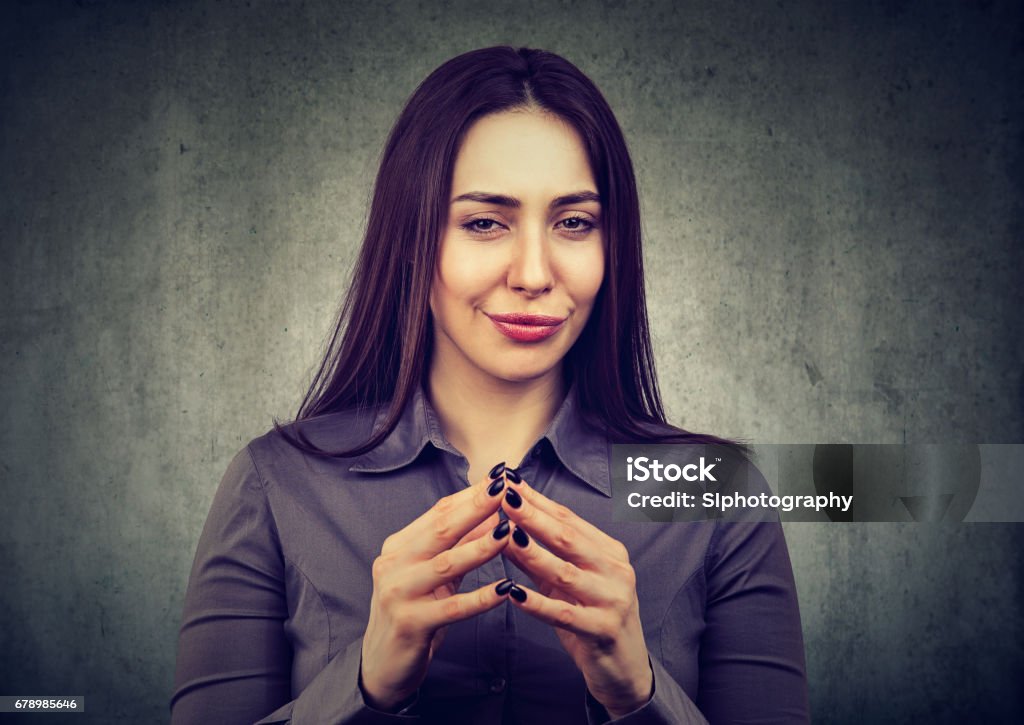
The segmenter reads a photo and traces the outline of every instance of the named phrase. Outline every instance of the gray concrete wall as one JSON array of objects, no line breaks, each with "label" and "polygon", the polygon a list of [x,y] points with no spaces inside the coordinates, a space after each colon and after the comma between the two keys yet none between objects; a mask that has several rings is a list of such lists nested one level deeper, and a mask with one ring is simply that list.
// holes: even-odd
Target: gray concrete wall
[{"label": "gray concrete wall", "polygon": [[[111,2],[4,3],[0,87],[0,416],[0,567],[0,694],[86,694],[93,722],[145,722],[165,719],[184,582],[214,488],[234,451],[295,409],[335,312],[359,239],[376,161],[388,128],[416,83],[445,59],[472,48],[503,43],[548,48],[566,56],[597,81],[618,114],[634,154],[644,206],[650,308],[664,394],[673,419],[693,428],[769,442],[1021,442],[1024,437],[1021,208],[1024,64],[1022,11],[1016,2],[634,2],[627,4],[441,3]],[[995,721],[1022,714],[1022,529],[1016,525],[793,524],[786,527],[802,600],[814,712],[819,722]]]}]

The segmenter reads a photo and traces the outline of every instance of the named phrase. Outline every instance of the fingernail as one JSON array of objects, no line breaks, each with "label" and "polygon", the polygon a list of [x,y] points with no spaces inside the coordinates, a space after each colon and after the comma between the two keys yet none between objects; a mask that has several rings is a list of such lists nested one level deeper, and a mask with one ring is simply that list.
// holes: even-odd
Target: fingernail
[{"label": "fingernail", "polygon": [[516,483],[521,483],[521,478],[515,469],[511,468],[505,468],[504,472],[509,481]]},{"label": "fingernail", "polygon": [[510,524],[508,520],[505,520],[498,524],[493,531],[492,535],[494,539],[499,540],[508,535],[510,528]]},{"label": "fingernail", "polygon": [[497,479],[491,483],[487,490],[488,495],[493,496],[497,496],[501,491],[504,487],[504,479]]},{"label": "fingernail", "polygon": [[513,489],[510,488],[506,490],[505,499],[511,507],[518,509],[522,504],[522,500],[519,494]]},{"label": "fingernail", "polygon": [[505,468],[505,462],[503,461],[494,466],[489,473],[489,478],[495,478],[501,475]]},{"label": "fingernail", "polygon": [[513,540],[519,547],[524,548],[528,545],[530,540],[529,537],[523,529],[517,527],[514,531],[512,535]]},{"label": "fingernail", "polygon": [[500,596],[504,596],[509,593],[509,591],[516,587],[514,583],[511,579],[506,579],[498,584],[495,589],[495,592]]},{"label": "fingernail", "polygon": [[522,603],[527,600],[527,592],[510,581],[512,585],[508,591],[509,595],[518,602]]}]

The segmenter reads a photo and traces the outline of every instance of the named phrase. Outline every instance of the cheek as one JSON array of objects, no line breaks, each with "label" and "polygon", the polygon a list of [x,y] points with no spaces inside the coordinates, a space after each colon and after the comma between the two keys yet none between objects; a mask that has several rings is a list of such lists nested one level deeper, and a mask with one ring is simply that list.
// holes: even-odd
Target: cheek
[{"label": "cheek", "polygon": [[457,275],[446,274],[442,271],[435,280],[431,292],[432,306],[446,311],[450,314],[454,313],[458,308],[468,300],[467,290]]},{"label": "cheek", "polygon": [[500,275],[501,260],[493,255],[482,254],[475,250],[452,245],[447,254],[443,254],[438,262],[438,268],[432,288],[432,296],[437,296],[437,301],[442,304],[446,302],[474,303],[484,297]]},{"label": "cheek", "polygon": [[457,295],[459,282],[461,276],[459,260],[459,255],[453,252],[451,245],[446,242],[442,242],[437,261],[437,265],[433,279],[430,295],[432,309],[445,306]]},{"label": "cheek", "polygon": [[460,298],[465,298],[471,296],[474,288],[475,276],[473,267],[466,258],[456,259],[448,263],[442,270],[442,280],[444,287],[449,295]]},{"label": "cheek", "polygon": [[565,266],[568,286],[577,303],[582,305],[592,303],[598,292],[603,281],[605,268],[603,251],[599,246],[575,256],[573,260]]}]

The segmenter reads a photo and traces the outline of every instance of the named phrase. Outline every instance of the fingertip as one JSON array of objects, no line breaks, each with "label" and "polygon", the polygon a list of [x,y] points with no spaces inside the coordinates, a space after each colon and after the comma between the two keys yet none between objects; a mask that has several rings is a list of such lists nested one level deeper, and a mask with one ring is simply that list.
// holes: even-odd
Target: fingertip
[{"label": "fingertip", "polygon": [[521,508],[523,501],[518,492],[512,488],[507,488],[502,504],[503,508],[506,503],[512,508],[517,509]]},{"label": "fingertip", "polygon": [[514,583],[508,590],[508,596],[518,604],[524,604],[527,600],[528,597],[526,589]]},{"label": "fingertip", "polygon": [[524,519],[523,509],[520,507],[513,507],[503,496],[500,510],[504,513],[507,518],[513,521],[514,524],[518,525],[520,521]]},{"label": "fingertip", "polygon": [[530,538],[524,529],[518,526],[517,525],[512,534],[512,539],[519,548],[526,548],[530,542]]},{"label": "fingertip", "polygon": [[498,478],[490,482],[487,489],[487,494],[492,497],[498,496],[505,487],[504,479]]},{"label": "fingertip", "polygon": [[492,532],[492,538],[495,540],[500,541],[506,538],[510,532],[511,526],[509,520],[501,521],[495,526]]}]

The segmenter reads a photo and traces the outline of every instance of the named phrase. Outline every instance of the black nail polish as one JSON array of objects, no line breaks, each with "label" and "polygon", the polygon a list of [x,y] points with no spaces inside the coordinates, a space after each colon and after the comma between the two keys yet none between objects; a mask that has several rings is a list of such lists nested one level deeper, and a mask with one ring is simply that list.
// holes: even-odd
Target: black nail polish
[{"label": "black nail polish", "polygon": [[515,587],[514,582],[510,579],[506,579],[498,584],[495,589],[495,592],[500,596],[505,596],[509,591]]},{"label": "black nail polish", "polygon": [[490,471],[488,475],[492,479],[497,477],[501,475],[505,469],[505,462],[503,461],[494,466]]},{"label": "black nail polish", "polygon": [[523,529],[517,527],[514,531],[512,535],[513,540],[519,547],[524,548],[528,545],[530,540],[529,537]]},{"label": "black nail polish", "polygon": [[511,507],[518,509],[522,504],[522,500],[519,494],[513,489],[510,488],[506,490],[505,499]]},{"label": "black nail polish", "polygon": [[512,598],[521,603],[525,602],[527,598],[527,592],[513,583],[508,592]]},{"label": "black nail polish", "polygon": [[499,478],[491,483],[487,490],[488,494],[493,497],[498,495],[504,487],[504,480]]},{"label": "black nail polish", "polygon": [[515,469],[511,468],[505,468],[505,474],[508,480],[514,483],[521,483],[522,479]]},{"label": "black nail polish", "polygon": [[510,524],[508,520],[505,520],[498,524],[495,528],[492,533],[494,539],[499,540],[508,535],[510,528]]}]

